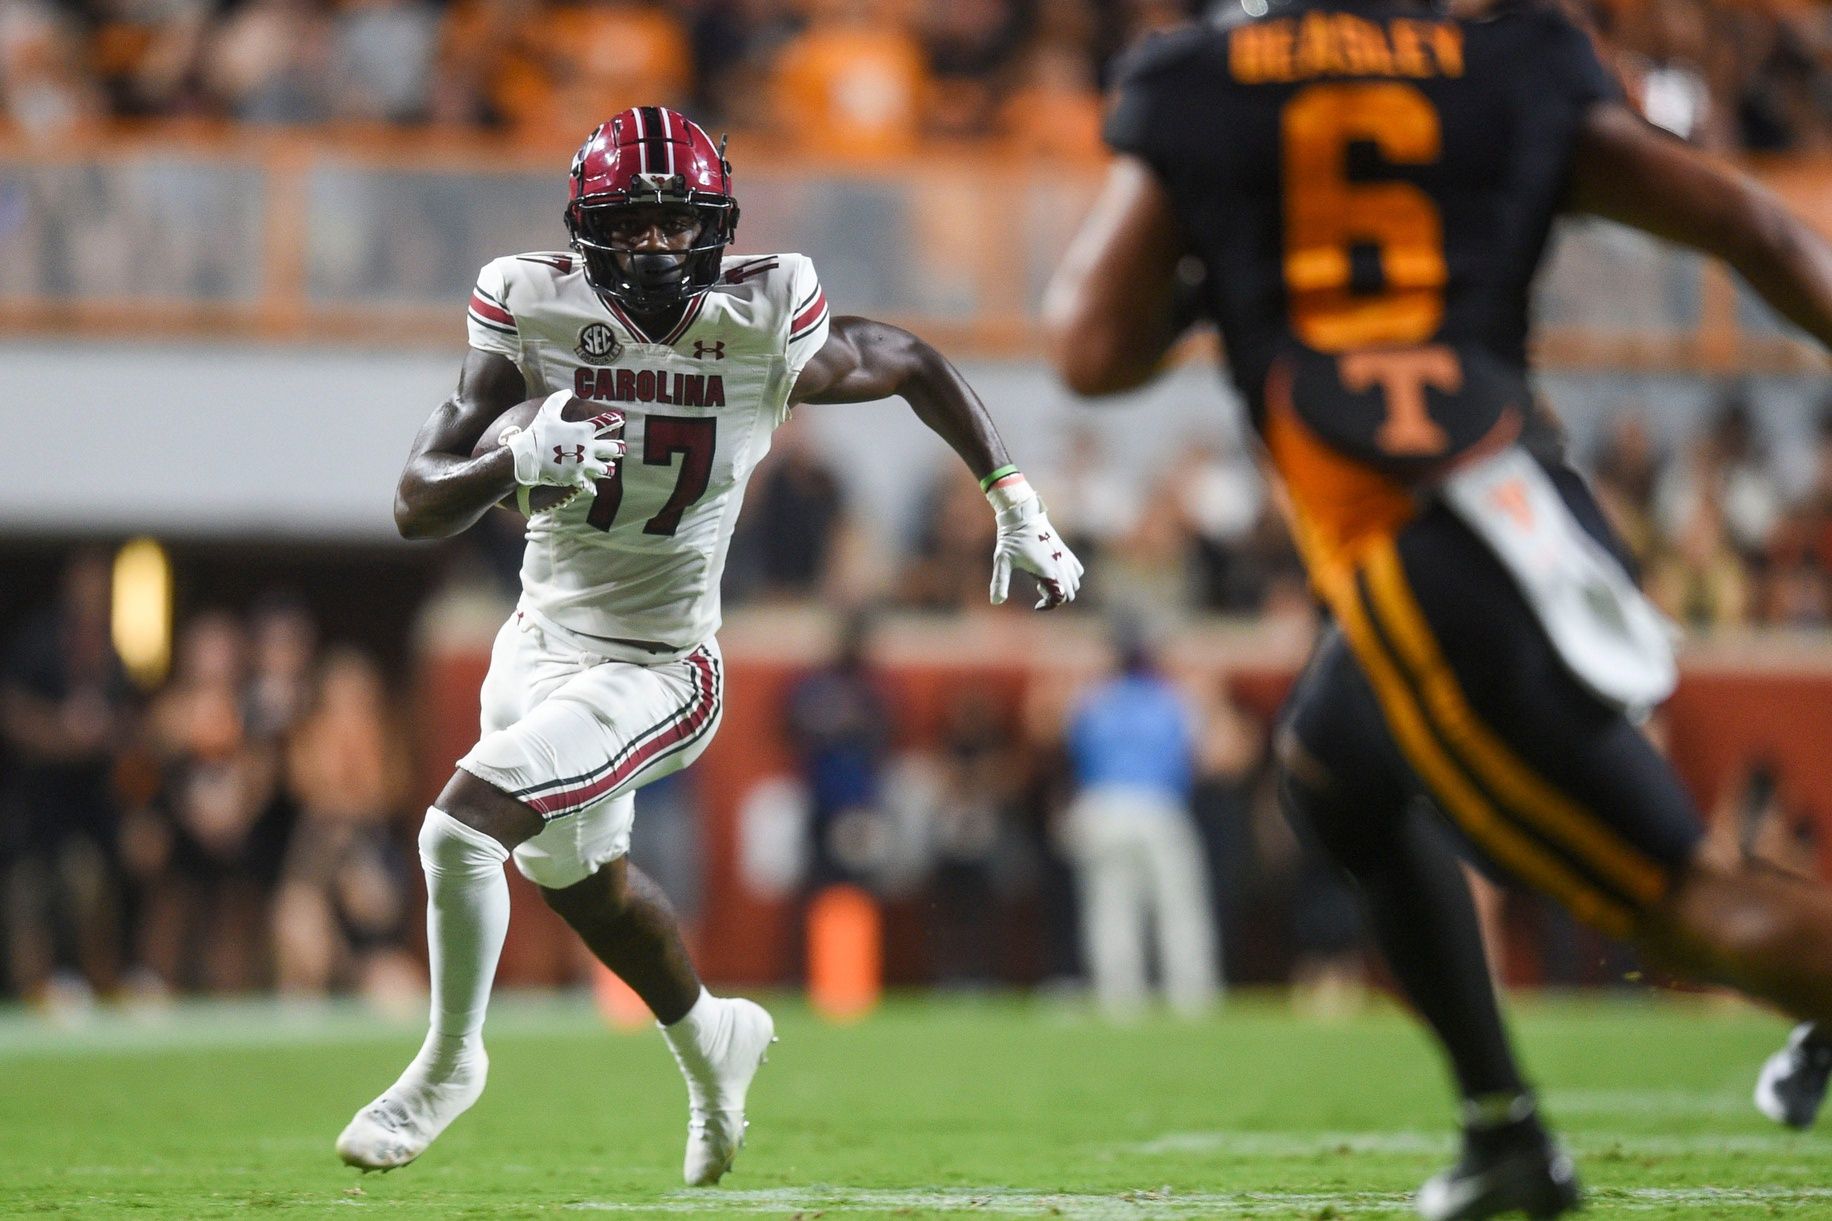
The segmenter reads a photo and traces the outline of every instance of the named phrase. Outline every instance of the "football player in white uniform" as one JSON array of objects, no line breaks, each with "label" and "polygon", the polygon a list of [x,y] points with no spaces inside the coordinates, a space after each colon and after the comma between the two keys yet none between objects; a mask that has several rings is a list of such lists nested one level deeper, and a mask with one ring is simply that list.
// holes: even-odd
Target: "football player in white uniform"
[{"label": "football player in white uniform", "polygon": [[[482,694],[482,733],[426,816],[419,842],[429,895],[432,1027],[419,1053],[394,1085],[356,1115],[336,1143],[345,1162],[369,1170],[408,1164],[482,1093],[487,1065],[480,1032],[510,909],[504,866],[510,858],[600,959],[648,1003],[687,1081],[691,1117],[683,1175],[690,1185],[717,1183],[743,1142],[745,1092],[774,1034],[770,1015],[749,1000],[713,997],[700,983],[663,894],[626,859],[636,788],[692,762],[709,742],[720,717],[719,582],[744,486],[794,405],[904,398],[980,479],[998,523],[990,598],[1004,602],[1013,567],[1035,576],[1044,610],[1075,598],[1082,570],[1006,452],[982,404],[946,359],[917,337],[871,319],[832,316],[810,260],[799,255],[725,257],[738,217],[722,147],[678,112],[649,106],[624,111],[596,129],[574,159],[566,218],[572,249],[499,259],[484,267],[469,305],[470,349],[455,394],[422,427],[398,487],[394,514],[404,537],[457,535],[508,496],[531,508],[518,609],[498,636]],[[547,398],[524,428],[504,430],[501,446],[473,455],[487,428],[512,405]],[[573,397],[608,411],[581,423],[562,414]],[[544,511],[529,489],[577,493]]]}]

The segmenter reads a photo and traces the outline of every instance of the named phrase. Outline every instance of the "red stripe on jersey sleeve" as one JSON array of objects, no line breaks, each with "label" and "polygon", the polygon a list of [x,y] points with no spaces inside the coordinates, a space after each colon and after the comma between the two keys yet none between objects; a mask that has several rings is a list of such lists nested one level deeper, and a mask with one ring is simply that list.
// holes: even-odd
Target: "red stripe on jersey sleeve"
[{"label": "red stripe on jersey sleeve", "polygon": [[816,293],[815,299],[793,320],[791,327],[792,335],[802,330],[809,324],[817,320],[821,312],[825,307],[824,289]]},{"label": "red stripe on jersey sleeve", "polygon": [[516,321],[512,314],[488,301],[479,293],[474,291],[470,300],[470,309],[479,315],[482,319],[512,328],[516,327]]}]

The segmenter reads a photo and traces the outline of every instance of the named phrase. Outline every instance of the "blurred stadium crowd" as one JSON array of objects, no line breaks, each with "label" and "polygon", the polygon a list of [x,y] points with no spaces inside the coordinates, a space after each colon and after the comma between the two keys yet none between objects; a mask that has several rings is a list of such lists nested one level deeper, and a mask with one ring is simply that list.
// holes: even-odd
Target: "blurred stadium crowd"
[{"label": "blurred stadium crowd", "polygon": [[[1758,626],[1814,628],[1832,627],[1832,401],[1821,407],[1810,450],[1780,446],[1764,432],[1761,412],[1742,386],[1731,383],[1703,425],[1664,445],[1652,425],[1652,407],[1624,400],[1592,452],[1579,454],[1659,606],[1690,632]],[[1212,614],[1253,616],[1306,629],[1312,604],[1280,512],[1248,452],[1219,440],[1194,441],[1143,477],[1115,465],[1099,431],[1091,428],[1072,434],[1061,467],[1036,472],[1058,525],[1089,565],[1084,595],[1065,613],[1139,616],[1161,623]],[[991,546],[992,526],[976,488],[952,467],[938,469],[914,529],[893,562],[857,542],[843,483],[817,452],[785,433],[784,452],[760,473],[747,504],[728,579],[732,598],[816,598],[829,604],[858,600],[862,592],[917,610],[966,610],[985,599],[981,558]]]},{"label": "blurred stadium crowd", "polygon": [[80,552],[68,562],[57,599],[24,622],[0,662],[0,723],[7,764],[0,780],[0,853],[8,992],[57,1004],[81,1004],[95,990],[158,998],[177,990],[230,991],[275,984],[288,995],[319,995],[332,985],[358,987],[377,997],[418,995],[420,970],[407,954],[411,830],[401,820],[409,782],[407,740],[375,663],[351,648],[321,649],[310,613],[288,600],[269,600],[244,619],[213,611],[194,616],[183,629],[171,679],[150,695],[132,687],[109,639],[110,567],[106,552]]},{"label": "blurred stadium crowd", "polygon": [[[1265,9],[1262,0],[555,0],[12,0],[0,10],[0,122],[31,135],[56,136],[116,119],[167,118],[273,124],[417,124],[574,138],[634,99],[684,107],[710,125],[757,131],[833,155],[896,154],[928,138],[1003,138],[1039,152],[1093,152],[1097,146],[1098,90],[1115,53],[1140,34],[1198,15],[1225,21]],[[1832,14],[1807,0],[1561,0],[1587,13],[1616,49],[1622,73],[1654,121],[1700,144],[1724,150],[1809,151],[1832,147]]]},{"label": "blurred stadium crowd", "polygon": [[1673,452],[1664,452],[1651,441],[1645,416],[1628,409],[1616,415],[1604,440],[1589,460],[1601,499],[1642,566],[1644,583],[1659,606],[1690,632],[1753,625],[1817,628],[1832,624],[1832,403],[1822,409],[1811,454],[1791,472],[1764,437],[1750,403],[1735,389],[1726,392],[1714,418]]}]

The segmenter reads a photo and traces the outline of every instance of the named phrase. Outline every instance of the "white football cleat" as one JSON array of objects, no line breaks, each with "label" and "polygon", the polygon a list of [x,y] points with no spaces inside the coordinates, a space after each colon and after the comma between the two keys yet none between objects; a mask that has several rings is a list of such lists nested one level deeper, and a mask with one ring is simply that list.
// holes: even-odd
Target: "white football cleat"
[{"label": "white football cleat", "polygon": [[480,1045],[446,1080],[436,1083],[428,1080],[428,1071],[418,1056],[396,1083],[353,1117],[336,1141],[336,1151],[344,1162],[365,1171],[385,1171],[404,1166],[419,1157],[452,1121],[473,1105],[483,1092],[489,1062]]},{"label": "white football cleat", "polygon": [[667,1040],[688,1085],[691,1118],[683,1168],[684,1181],[690,1186],[715,1185],[731,1167],[746,1134],[745,1102],[748,1089],[774,1038],[774,1021],[762,1007],[743,998],[708,998],[714,1012],[695,1016],[698,1038],[689,1038],[669,1027]]}]

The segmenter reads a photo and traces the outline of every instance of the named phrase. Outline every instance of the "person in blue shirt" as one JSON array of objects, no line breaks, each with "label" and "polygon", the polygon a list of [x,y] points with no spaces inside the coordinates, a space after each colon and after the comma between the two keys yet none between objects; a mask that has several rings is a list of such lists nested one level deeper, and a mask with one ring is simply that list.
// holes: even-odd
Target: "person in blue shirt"
[{"label": "person in blue shirt", "polygon": [[870,886],[875,862],[870,849],[881,837],[883,787],[893,729],[889,705],[867,653],[873,625],[868,612],[851,613],[842,625],[838,651],[832,662],[798,680],[787,695],[785,725],[810,797],[812,845],[811,890],[842,881]]},{"label": "person in blue shirt", "polygon": [[1196,713],[1175,685],[1158,671],[1145,640],[1134,631],[1120,633],[1116,672],[1081,695],[1067,721],[1066,746],[1076,790],[1064,820],[1064,841],[1078,877],[1084,954],[1098,1003],[1108,1016],[1123,1020],[1140,1014],[1147,1002],[1147,938],[1153,939],[1166,999],[1179,1013],[1194,1015],[1210,1007],[1218,997],[1218,949],[1202,845],[1190,809],[1198,725]]}]

